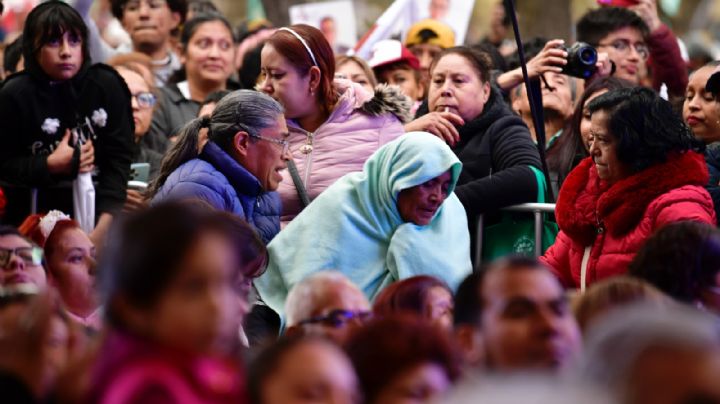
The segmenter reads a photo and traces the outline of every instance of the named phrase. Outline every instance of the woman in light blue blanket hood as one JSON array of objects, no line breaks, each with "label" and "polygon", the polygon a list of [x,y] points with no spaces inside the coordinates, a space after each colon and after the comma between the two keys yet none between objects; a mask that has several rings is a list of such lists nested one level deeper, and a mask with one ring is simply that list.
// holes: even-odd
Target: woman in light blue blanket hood
[{"label": "woman in light blue blanket hood", "polygon": [[270,257],[267,272],[254,282],[260,296],[268,306],[284,317],[283,308],[289,289],[306,277],[321,270],[340,270],[372,300],[381,289],[395,281],[422,274],[431,275],[443,280],[454,289],[472,269],[470,258],[470,240],[464,208],[453,192],[462,165],[450,148],[438,138],[425,132],[411,132],[400,137],[376,151],[367,161],[362,172],[347,174],[326,190],[293,220],[268,246]]}]

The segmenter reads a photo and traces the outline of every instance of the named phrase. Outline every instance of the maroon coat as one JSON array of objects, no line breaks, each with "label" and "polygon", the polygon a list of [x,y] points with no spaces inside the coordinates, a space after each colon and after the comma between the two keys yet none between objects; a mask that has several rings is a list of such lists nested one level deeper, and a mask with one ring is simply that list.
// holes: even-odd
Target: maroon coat
[{"label": "maroon coat", "polygon": [[685,62],[682,58],[677,38],[667,26],[663,24],[661,27],[651,33],[647,41],[650,52],[650,68],[652,69],[653,89],[659,91],[663,83],[667,85],[669,96],[684,96],[688,82],[687,66]]},{"label": "maroon coat", "polygon": [[692,152],[671,156],[665,163],[656,165],[615,183],[611,187],[599,179],[596,168],[591,158],[586,158],[569,174],[560,191],[556,208],[556,217],[561,230],[554,244],[540,260],[548,264],[565,287],[579,287],[581,283],[581,266],[586,246],[591,246],[586,273],[586,286],[609,276],[624,274],[635,254],[647,238],[660,227],[677,221],[692,220],[714,224],[716,220],[712,199],[703,186],[708,182],[708,174],[703,155]]}]

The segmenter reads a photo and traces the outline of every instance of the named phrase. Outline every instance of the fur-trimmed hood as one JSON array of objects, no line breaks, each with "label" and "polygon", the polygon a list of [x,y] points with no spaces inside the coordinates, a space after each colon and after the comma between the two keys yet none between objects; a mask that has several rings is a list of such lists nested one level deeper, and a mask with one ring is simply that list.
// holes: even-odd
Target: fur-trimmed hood
[{"label": "fur-trimmed hood", "polygon": [[560,191],[556,208],[556,216],[560,228],[572,238],[586,245],[590,244],[601,228],[616,237],[625,235],[638,225],[650,203],[670,191],[687,185],[704,186],[708,181],[708,171],[702,154],[693,152],[671,155],[666,162],[658,164],[622,180],[610,186],[599,178],[593,161],[591,157],[585,159],[569,174]]},{"label": "fur-trimmed hood", "polygon": [[356,83],[343,79],[335,79],[334,86],[338,96],[338,100],[336,107],[337,112],[345,113],[349,114],[353,111],[359,111],[367,115],[375,117],[390,113],[397,117],[402,123],[406,123],[412,120],[411,111],[413,103],[411,99],[403,94],[399,87],[382,84],[376,86],[372,94],[368,93],[363,87]]}]

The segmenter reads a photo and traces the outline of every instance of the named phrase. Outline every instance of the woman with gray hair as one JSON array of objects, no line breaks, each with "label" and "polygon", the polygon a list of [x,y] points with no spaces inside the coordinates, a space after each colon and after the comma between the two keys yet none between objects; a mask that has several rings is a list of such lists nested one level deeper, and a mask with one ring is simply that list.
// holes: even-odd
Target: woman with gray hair
[{"label": "woman with gray hair", "polygon": [[[275,191],[282,178],[280,171],[285,170],[288,157],[287,129],[282,106],[267,95],[252,90],[238,90],[224,97],[218,104],[211,116],[198,118],[189,122],[181,132],[176,147],[164,158],[159,177],[150,187],[148,195],[154,202],[169,199],[201,199],[217,209],[234,213],[247,221],[258,233],[266,244],[280,231],[280,200]],[[204,127],[208,132],[208,141],[198,155],[198,134]]]},{"label": "woman with gray hair", "polygon": [[689,306],[675,305],[660,307],[656,305],[638,305],[614,311],[590,328],[585,345],[585,356],[581,366],[583,379],[594,383],[611,394],[622,404],[671,404],[716,403],[720,402],[720,349],[720,329],[717,318]]}]

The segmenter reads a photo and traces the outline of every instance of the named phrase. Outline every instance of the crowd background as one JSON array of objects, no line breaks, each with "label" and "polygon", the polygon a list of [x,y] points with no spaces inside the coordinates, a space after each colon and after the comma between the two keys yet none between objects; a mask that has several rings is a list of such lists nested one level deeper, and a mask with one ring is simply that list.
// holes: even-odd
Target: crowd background
[{"label": "crowd background", "polygon": [[[556,2],[561,31],[533,23],[531,2],[521,7],[529,81],[525,83],[503,3],[478,1],[488,28],[457,46],[455,29],[443,21],[449,0],[431,0],[430,17],[410,24],[402,34],[366,44],[389,27],[381,17],[354,51],[336,41],[335,22],[324,17],[317,26],[287,23],[275,6],[259,19],[260,1],[246,4],[249,18],[240,24],[209,0],[113,0],[109,3],[48,1],[6,15],[7,32],[0,89],[0,397],[2,402],[183,403],[330,403],[517,402],[660,404],[720,403],[720,100],[720,68],[709,40],[705,55],[696,59],[687,44],[702,40],[689,30],[702,24],[712,38],[713,26],[696,15],[712,12],[709,3],[693,4],[691,23],[682,14],[690,2],[620,0],[607,4]],[[555,210],[541,215],[546,244],[535,247],[531,220],[507,208],[530,202],[552,202]],[[540,121],[530,105],[530,95],[539,96]]]}]

